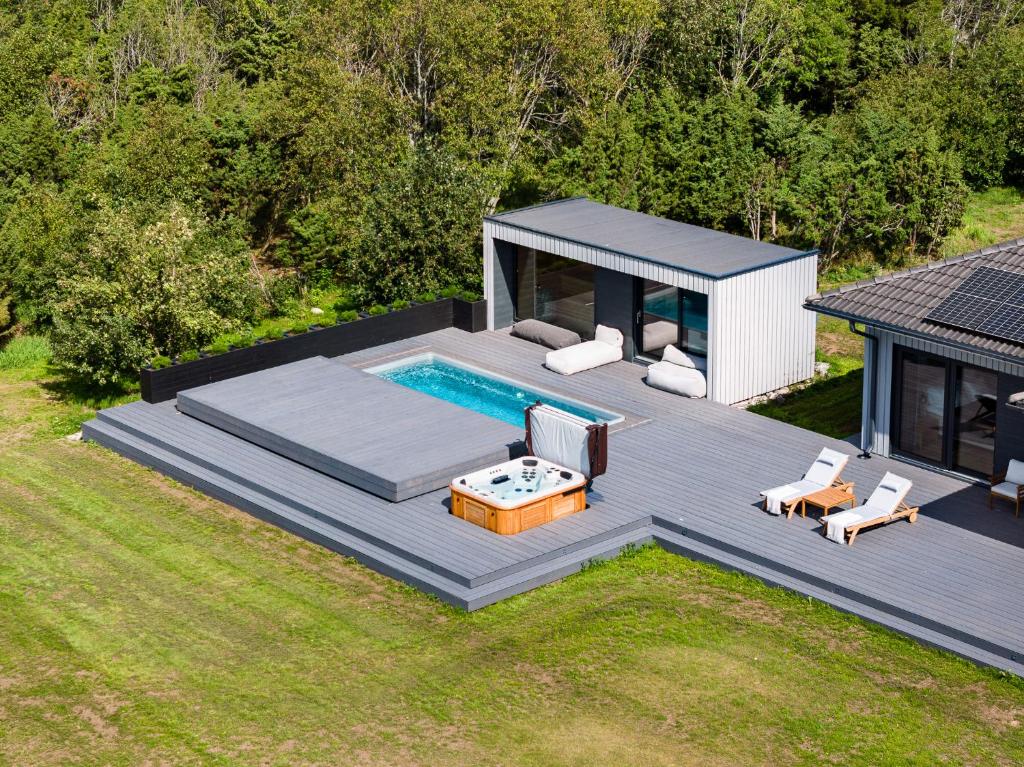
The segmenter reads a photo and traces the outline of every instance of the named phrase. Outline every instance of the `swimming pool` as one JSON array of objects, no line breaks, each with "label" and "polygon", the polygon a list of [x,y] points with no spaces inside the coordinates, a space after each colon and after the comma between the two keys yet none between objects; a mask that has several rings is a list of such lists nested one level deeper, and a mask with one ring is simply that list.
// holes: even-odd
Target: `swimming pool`
[{"label": "swimming pool", "polygon": [[433,353],[426,353],[366,369],[368,373],[520,427],[524,427],[524,408],[538,400],[592,422],[613,424],[623,420],[622,415],[601,409],[477,369]]}]

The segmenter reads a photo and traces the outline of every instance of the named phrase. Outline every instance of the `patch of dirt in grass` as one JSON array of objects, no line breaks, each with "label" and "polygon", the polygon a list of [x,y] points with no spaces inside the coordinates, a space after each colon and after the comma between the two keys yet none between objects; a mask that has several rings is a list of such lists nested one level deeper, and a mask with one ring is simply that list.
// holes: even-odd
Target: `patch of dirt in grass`
[{"label": "patch of dirt in grass", "polygon": [[98,712],[85,706],[80,706],[73,707],[73,712],[81,719],[90,726],[94,733],[105,739],[114,738],[119,734],[119,730]]}]

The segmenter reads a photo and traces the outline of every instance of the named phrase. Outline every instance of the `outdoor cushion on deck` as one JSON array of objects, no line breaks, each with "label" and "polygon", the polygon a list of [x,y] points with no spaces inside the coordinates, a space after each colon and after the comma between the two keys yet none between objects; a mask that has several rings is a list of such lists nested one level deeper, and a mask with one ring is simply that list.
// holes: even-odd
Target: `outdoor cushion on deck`
[{"label": "outdoor cushion on deck", "polygon": [[704,373],[697,369],[697,361],[674,346],[668,346],[664,348],[662,360],[649,366],[647,370],[646,381],[650,386],[683,396],[694,398],[704,398],[707,393],[707,383]]},{"label": "outdoor cushion on deck", "polygon": [[579,344],[581,343],[581,337],[576,332],[534,319],[526,319],[514,324],[510,332],[512,336],[554,349],[559,349]]},{"label": "outdoor cushion on deck", "polygon": [[623,337],[620,331],[598,324],[595,333],[595,340],[548,352],[545,359],[545,366],[555,372],[566,376],[621,360],[623,356]]},{"label": "outdoor cushion on deck", "polygon": [[1019,516],[1022,503],[1024,499],[1024,462],[1011,458],[1005,473],[993,476],[989,497],[989,507],[992,508],[992,498],[1000,497],[1014,502],[1017,516]]},{"label": "outdoor cushion on deck", "polygon": [[663,360],[683,367],[695,369],[702,372],[707,372],[707,361],[705,357],[695,355],[691,355],[674,346],[667,346],[663,352]]},{"label": "outdoor cushion on deck", "polygon": [[905,506],[904,501],[912,486],[911,481],[889,472],[884,477],[872,494],[861,506],[834,514],[824,515],[822,519],[826,536],[831,540],[838,543],[848,542],[851,546],[860,529],[906,517],[913,523],[916,519],[918,509]]},{"label": "outdoor cushion on deck", "polygon": [[849,457],[845,454],[824,447],[803,478],[799,481],[763,491],[759,494],[765,499],[764,506],[769,513],[779,515],[788,507],[788,514],[790,517],[798,502],[807,496],[842,482],[841,473],[848,463]]}]

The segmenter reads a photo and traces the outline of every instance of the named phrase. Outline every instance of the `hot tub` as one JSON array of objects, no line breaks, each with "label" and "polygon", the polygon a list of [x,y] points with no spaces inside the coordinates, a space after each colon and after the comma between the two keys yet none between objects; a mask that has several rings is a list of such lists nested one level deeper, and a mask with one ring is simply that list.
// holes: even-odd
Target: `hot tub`
[{"label": "hot tub", "polygon": [[534,457],[524,457],[454,479],[451,484],[451,514],[499,534],[510,535],[586,509],[586,478],[582,474]]}]

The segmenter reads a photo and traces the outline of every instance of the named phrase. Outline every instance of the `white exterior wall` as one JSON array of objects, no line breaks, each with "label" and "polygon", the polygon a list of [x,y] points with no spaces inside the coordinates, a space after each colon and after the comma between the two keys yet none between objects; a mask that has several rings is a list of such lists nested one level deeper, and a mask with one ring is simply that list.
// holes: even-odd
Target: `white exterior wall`
[{"label": "white exterior wall", "polygon": [[807,379],[813,375],[816,314],[803,309],[804,300],[816,291],[817,256],[811,255],[720,280],[522,229],[495,221],[484,220],[484,296],[488,302],[488,329],[495,329],[494,300],[495,240],[522,245],[620,272],[709,295],[708,399],[730,404]]},{"label": "white exterior wall", "polygon": [[719,280],[711,294],[709,310],[709,357],[714,357],[716,374],[709,384],[709,399],[731,404],[805,380],[814,375],[816,314],[803,308],[804,300],[816,291],[817,256],[811,255]]},{"label": "white exterior wall", "polygon": [[[994,359],[981,354],[914,337],[875,328],[869,326],[866,331],[878,338],[878,352],[876,375],[876,391],[874,432],[870,447],[871,452],[889,457],[891,449],[891,419],[894,393],[893,387],[894,347],[898,345],[952,359],[962,363],[1024,378],[1024,366],[1001,360]],[[863,397],[866,403],[870,397],[870,380],[865,376]],[[862,430],[871,428],[866,418],[862,425]]]}]

